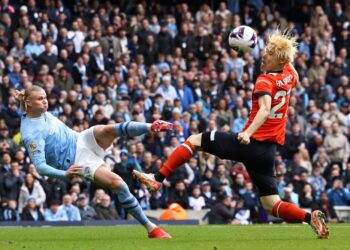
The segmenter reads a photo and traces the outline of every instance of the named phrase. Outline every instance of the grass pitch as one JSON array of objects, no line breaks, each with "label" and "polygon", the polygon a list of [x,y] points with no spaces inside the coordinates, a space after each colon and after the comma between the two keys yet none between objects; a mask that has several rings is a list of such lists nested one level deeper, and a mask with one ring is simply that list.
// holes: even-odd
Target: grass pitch
[{"label": "grass pitch", "polygon": [[350,224],[330,225],[331,238],[327,240],[318,240],[313,232],[308,225],[304,225],[289,224],[287,225],[259,225],[237,226],[168,226],[164,227],[174,238],[170,240],[163,240],[147,239],[146,234],[143,228],[139,226],[120,226],[98,227],[53,227],[31,228],[20,228],[4,227],[0,228],[0,249],[65,249],[63,250],[72,249],[127,249],[136,250],[140,249],[151,250],[155,249],[164,250],[169,250],[173,249],[186,250],[208,249],[212,250],[233,249],[243,250],[247,249],[251,250],[262,249],[299,249],[326,250],[330,249],[339,250],[350,249]]}]

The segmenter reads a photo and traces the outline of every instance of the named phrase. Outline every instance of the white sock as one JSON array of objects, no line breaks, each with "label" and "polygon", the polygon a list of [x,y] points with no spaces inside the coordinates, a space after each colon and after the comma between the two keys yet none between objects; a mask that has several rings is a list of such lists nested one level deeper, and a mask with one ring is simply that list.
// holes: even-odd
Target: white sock
[{"label": "white sock", "polygon": [[154,223],[150,222],[149,222],[145,225],[144,226],[148,232],[149,234],[152,230],[153,232],[153,229],[157,227]]}]

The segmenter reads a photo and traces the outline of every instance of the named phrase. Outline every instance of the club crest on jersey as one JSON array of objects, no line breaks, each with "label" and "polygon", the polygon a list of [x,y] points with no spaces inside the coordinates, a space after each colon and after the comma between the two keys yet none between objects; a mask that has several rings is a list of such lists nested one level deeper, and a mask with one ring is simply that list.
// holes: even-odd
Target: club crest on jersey
[{"label": "club crest on jersey", "polygon": [[37,149],[37,145],[33,142],[32,141],[29,145],[30,149],[33,151],[35,151]]}]

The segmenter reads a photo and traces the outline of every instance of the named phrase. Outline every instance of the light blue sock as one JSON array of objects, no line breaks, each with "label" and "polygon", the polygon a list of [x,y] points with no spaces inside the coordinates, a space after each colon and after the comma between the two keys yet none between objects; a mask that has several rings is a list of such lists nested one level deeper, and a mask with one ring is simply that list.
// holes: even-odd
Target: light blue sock
[{"label": "light blue sock", "polygon": [[117,136],[123,136],[132,137],[141,135],[149,132],[148,125],[147,123],[143,123],[139,122],[127,121],[129,122],[124,122],[115,124],[115,129]]},{"label": "light blue sock", "polygon": [[124,183],[116,192],[119,201],[123,208],[124,208],[141,224],[146,227],[146,228],[149,232],[153,230],[156,226],[147,218],[137,200],[130,192],[128,186]]}]

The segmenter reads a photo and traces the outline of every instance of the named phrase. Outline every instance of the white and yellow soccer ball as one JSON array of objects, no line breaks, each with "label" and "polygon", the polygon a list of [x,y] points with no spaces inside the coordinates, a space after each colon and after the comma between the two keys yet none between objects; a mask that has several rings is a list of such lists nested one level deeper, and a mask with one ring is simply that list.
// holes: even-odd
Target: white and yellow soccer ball
[{"label": "white and yellow soccer ball", "polygon": [[252,49],[254,48],[257,43],[257,34],[254,29],[248,26],[242,25],[233,29],[230,33],[228,39],[228,43],[231,48],[237,51],[248,52]]}]

